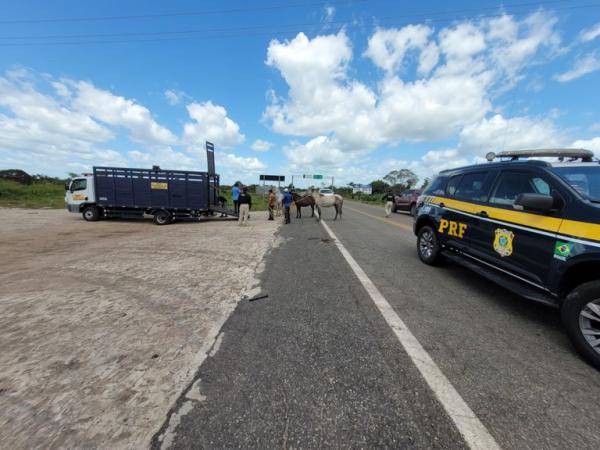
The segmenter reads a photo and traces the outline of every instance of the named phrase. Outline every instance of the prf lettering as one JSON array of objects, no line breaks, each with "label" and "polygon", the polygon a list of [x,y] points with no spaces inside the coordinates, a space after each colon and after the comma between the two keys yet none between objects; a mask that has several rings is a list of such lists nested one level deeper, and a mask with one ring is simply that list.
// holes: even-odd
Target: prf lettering
[{"label": "prf lettering", "polygon": [[467,228],[467,224],[451,221],[445,219],[441,219],[438,231],[441,233],[446,233],[450,236],[458,237],[462,239],[465,232]]}]

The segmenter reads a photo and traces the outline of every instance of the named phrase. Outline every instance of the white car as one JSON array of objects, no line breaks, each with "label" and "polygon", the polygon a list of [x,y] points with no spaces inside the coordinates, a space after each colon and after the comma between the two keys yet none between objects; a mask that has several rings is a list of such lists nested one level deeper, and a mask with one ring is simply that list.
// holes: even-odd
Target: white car
[{"label": "white car", "polygon": [[334,194],[333,190],[329,189],[319,189],[319,194],[325,196],[333,196]]}]

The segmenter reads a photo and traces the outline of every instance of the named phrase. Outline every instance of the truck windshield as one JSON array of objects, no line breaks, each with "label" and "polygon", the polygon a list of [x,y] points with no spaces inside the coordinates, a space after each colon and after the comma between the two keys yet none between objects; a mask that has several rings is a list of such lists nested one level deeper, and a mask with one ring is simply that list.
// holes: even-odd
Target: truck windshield
[{"label": "truck windshield", "polygon": [[70,187],[71,192],[77,191],[80,190],[85,190],[87,187],[87,180],[85,179],[74,179],[71,184],[71,189]]},{"label": "truck windshield", "polygon": [[583,196],[591,201],[600,203],[600,166],[596,165],[584,167],[580,166],[564,167],[554,167],[552,170],[566,181]]}]

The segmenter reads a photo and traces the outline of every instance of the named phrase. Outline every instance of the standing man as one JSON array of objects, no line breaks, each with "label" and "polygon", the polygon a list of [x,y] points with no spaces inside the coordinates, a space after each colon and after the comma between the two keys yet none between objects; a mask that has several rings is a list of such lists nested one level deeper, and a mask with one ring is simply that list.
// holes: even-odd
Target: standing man
[{"label": "standing man", "polygon": [[292,201],[293,203],[293,198],[291,194],[287,188],[284,191],[283,200],[283,204],[285,212],[285,224],[287,224],[291,223],[290,212],[290,208]]},{"label": "standing man", "polygon": [[249,212],[251,208],[252,202],[251,195],[246,191],[248,191],[247,187],[243,187],[242,193],[240,193],[238,198],[239,206],[239,226],[246,226],[249,218]]},{"label": "standing man", "polygon": [[234,209],[235,213],[239,213],[239,202],[240,190],[237,184],[238,183],[234,184],[231,190],[233,203],[234,203]]},{"label": "standing man", "polygon": [[392,211],[394,200],[394,196],[391,191],[392,190],[388,190],[386,194],[384,195],[382,199],[384,200],[385,204],[385,216],[388,217],[390,216]]},{"label": "standing man", "polygon": [[268,209],[269,215],[268,220],[274,220],[274,216],[273,214],[276,203],[276,197],[272,189],[269,190],[268,203]]}]

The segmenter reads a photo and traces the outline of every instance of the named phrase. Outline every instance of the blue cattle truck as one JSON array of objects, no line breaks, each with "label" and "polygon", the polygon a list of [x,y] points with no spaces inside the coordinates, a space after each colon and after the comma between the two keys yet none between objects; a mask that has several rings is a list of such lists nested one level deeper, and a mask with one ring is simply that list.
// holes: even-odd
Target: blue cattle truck
[{"label": "blue cattle truck", "polygon": [[66,186],[66,199],[68,212],[81,213],[85,221],[94,221],[104,218],[141,218],[152,215],[155,225],[166,225],[178,219],[191,218],[209,215],[219,212],[234,216],[238,215],[232,211],[221,207],[218,200],[219,192],[219,175],[206,172],[171,170],[162,170],[156,166],[152,169],[139,169],[108,167],[93,167],[93,173],[74,178]]}]

